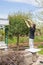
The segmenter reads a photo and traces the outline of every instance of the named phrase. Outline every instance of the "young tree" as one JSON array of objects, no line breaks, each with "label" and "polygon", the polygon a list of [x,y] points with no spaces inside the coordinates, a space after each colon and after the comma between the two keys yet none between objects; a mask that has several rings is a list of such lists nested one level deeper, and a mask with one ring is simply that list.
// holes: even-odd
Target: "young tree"
[{"label": "young tree", "polygon": [[10,22],[9,29],[9,35],[10,37],[15,35],[17,38],[17,47],[19,44],[19,36],[21,35],[25,35],[29,33],[29,30],[25,23],[25,20],[29,17],[27,15],[23,14],[13,14],[15,15],[10,15],[9,18],[9,24]]}]

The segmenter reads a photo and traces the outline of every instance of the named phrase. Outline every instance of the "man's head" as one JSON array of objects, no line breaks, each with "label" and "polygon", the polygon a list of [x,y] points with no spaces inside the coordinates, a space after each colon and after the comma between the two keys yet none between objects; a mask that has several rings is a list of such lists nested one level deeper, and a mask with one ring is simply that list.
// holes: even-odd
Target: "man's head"
[{"label": "man's head", "polygon": [[36,24],[33,24],[33,28],[36,28]]},{"label": "man's head", "polygon": [[31,26],[32,28],[36,28],[36,24],[33,23]]}]

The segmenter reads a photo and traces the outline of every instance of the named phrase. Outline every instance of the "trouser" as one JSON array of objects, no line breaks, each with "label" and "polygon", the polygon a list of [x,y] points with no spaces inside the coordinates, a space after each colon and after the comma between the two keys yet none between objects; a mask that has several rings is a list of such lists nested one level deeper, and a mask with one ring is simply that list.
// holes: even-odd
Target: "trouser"
[{"label": "trouser", "polygon": [[30,48],[34,48],[34,39],[29,38],[29,46]]}]

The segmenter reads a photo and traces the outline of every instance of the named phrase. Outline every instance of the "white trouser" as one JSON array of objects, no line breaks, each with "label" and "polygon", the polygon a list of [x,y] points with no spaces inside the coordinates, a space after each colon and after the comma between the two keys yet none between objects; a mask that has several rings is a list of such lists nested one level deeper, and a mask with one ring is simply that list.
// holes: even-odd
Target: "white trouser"
[{"label": "white trouser", "polygon": [[29,46],[30,48],[34,48],[34,39],[29,38]]}]

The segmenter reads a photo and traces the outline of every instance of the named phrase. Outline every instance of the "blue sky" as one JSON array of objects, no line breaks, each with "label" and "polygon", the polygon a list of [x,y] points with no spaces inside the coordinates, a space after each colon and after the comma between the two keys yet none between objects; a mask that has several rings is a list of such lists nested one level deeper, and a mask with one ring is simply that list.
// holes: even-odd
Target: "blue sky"
[{"label": "blue sky", "polygon": [[[23,2],[23,0],[22,0],[22,2],[18,2],[20,0],[16,1],[16,0],[0,0],[0,16],[4,15],[5,17],[6,15],[11,14],[20,11],[20,12],[29,12],[29,11],[32,12],[34,11],[41,8],[40,7],[37,7],[32,4],[31,4],[31,2],[29,3],[27,1],[29,1],[29,0],[26,1],[26,0],[25,0],[25,3]],[[35,4],[35,3],[33,2]],[[32,0],[31,0],[32,1]],[[34,0],[33,0],[34,1]],[[27,2],[27,3],[26,2]]]}]

